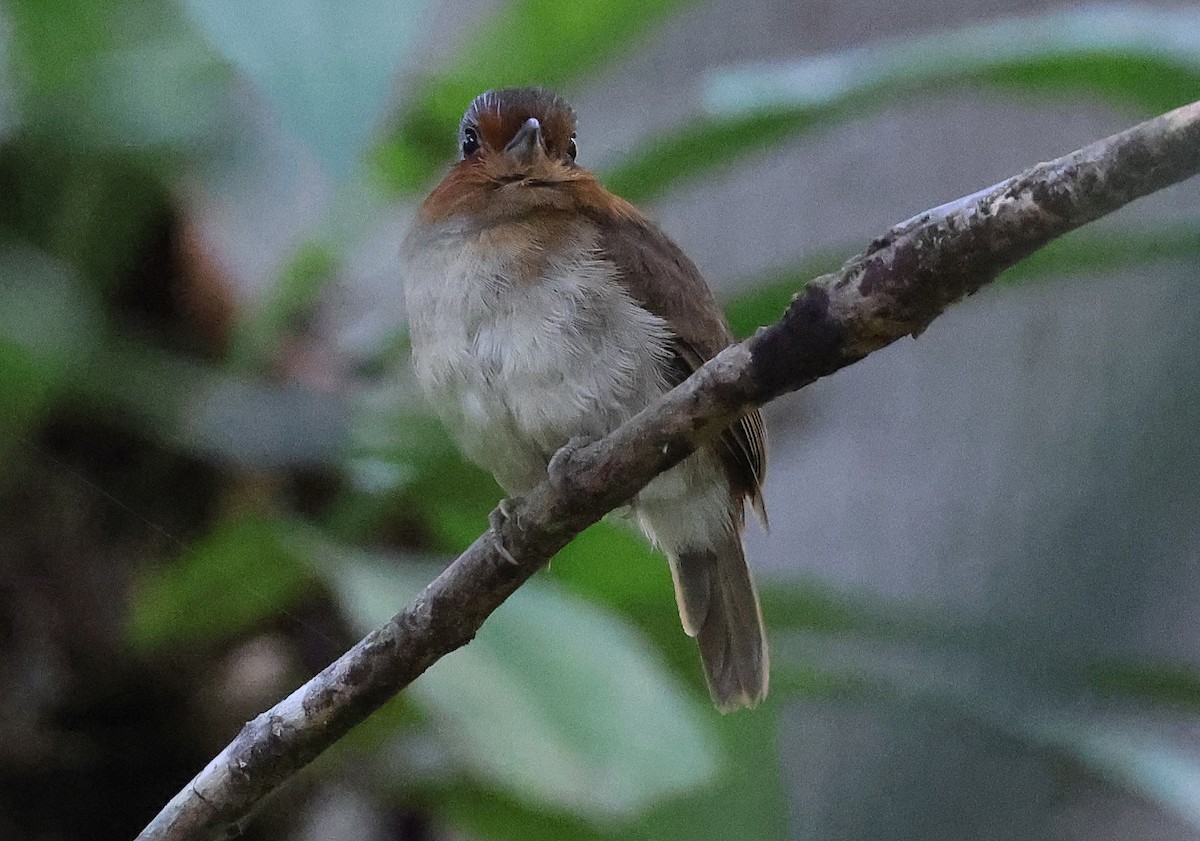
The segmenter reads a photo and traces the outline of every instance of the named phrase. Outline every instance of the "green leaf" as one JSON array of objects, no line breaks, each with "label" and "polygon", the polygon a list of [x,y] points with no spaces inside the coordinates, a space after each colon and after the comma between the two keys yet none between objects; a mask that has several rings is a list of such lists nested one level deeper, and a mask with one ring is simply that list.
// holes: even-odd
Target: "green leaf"
[{"label": "green leaf", "polygon": [[358,0],[348,3],[325,0],[184,0],[184,6],[216,49],[246,75],[275,106],[286,129],[305,140],[334,177],[340,180],[350,171],[384,107],[390,81],[416,30],[424,4],[418,0]]},{"label": "green leaf", "polygon": [[395,135],[379,149],[377,161],[382,178],[396,192],[413,192],[424,186],[434,172],[453,156],[457,122],[475,96],[487,89],[528,84],[564,86],[615,54],[656,23],[685,4],[685,0],[577,0],[568,4],[551,0],[511,0],[480,22],[450,63],[451,70],[430,77],[417,89]]},{"label": "green leaf", "polygon": [[773,628],[835,634],[851,633],[874,636],[918,636],[917,617],[926,615],[914,608],[906,612],[891,604],[864,596],[854,597],[838,592],[822,583],[798,581],[766,581],[761,589],[764,614]]},{"label": "green leaf", "polygon": [[610,515],[609,519],[593,525],[556,554],[549,565],[548,574],[578,594],[618,611],[632,621],[650,639],[678,676],[692,688],[697,698],[708,704],[708,694],[704,684],[695,641],[684,633],[677,611],[669,568],[665,557],[652,548],[631,523],[621,522],[620,515]]},{"label": "green leaf", "polygon": [[[959,634],[946,624],[939,633],[925,638],[914,634],[912,641],[929,645],[898,648],[899,659],[894,661],[876,640],[865,639],[859,649],[843,645],[850,637],[839,631],[830,640],[838,643],[828,669],[795,666],[795,661],[813,659],[814,640],[776,646],[779,661],[772,675],[783,675],[783,695],[853,698],[896,706],[928,707],[1017,739],[1033,749],[1068,759],[1119,788],[1154,802],[1200,828],[1200,755],[1188,754],[1163,738],[1164,722],[1155,722],[1162,731],[1129,720],[1129,706],[1120,709],[1121,720],[1100,718],[1093,708],[1059,705],[1065,699],[1078,699],[1081,673],[1094,687],[1110,692],[1195,705],[1199,683],[1193,670],[1163,666],[1144,667],[1108,662],[1080,670],[1074,662],[1039,664],[1032,673],[1003,653],[1012,641],[1011,634],[997,638],[989,629],[975,628]],[[975,657],[963,659],[966,651],[974,651]],[[990,638],[992,645],[979,646]]]},{"label": "green leaf", "polygon": [[633,201],[647,200],[679,182],[782,142],[895,103],[898,97],[942,92],[954,85],[986,86],[1015,93],[1054,97],[1089,95],[1152,114],[1200,98],[1200,11],[1191,8],[1163,9],[1122,5],[1099,5],[991,23],[904,40],[880,43],[790,63],[746,66],[719,71],[710,76],[705,96],[709,114],[672,128],[627,159],[604,179],[611,189]]},{"label": "green leaf", "polygon": [[245,514],[218,524],[209,534],[183,552],[179,559],[165,567],[144,571],[135,585],[127,634],[134,645],[143,648],[157,648],[184,643],[205,643],[225,639],[282,610],[316,587],[311,558],[301,543],[292,537],[292,525],[252,514]]},{"label": "green leaf", "polygon": [[626,612],[642,615],[646,610],[666,612],[671,618],[672,629],[682,631],[674,614],[673,587],[666,559],[661,553],[654,551],[643,537],[630,524],[602,521],[589,528],[556,554],[550,565],[550,574],[576,592]]},{"label": "green leaf", "polygon": [[82,76],[87,62],[97,54],[113,46],[123,10],[121,2],[79,2],[75,0],[12,0],[7,6],[14,29],[13,43],[21,75],[28,84],[40,90],[52,90],[73,84]]},{"label": "green leaf", "polygon": [[96,304],[66,266],[40,251],[21,244],[0,242],[0,454],[4,451],[64,384],[74,369],[92,349],[98,334],[98,316]]},{"label": "green leaf", "polygon": [[[1083,228],[1051,243],[1023,260],[1000,276],[999,283],[1022,283],[1065,274],[1095,275],[1160,260],[1200,258],[1200,229],[1193,225],[1176,225],[1146,229],[1117,228],[1113,226]],[[842,262],[862,247],[848,245],[841,249],[826,251],[808,258],[793,267],[772,270],[743,280],[737,285],[746,290],[726,304],[726,313],[734,333],[739,336],[747,336],[760,326],[770,324],[781,317],[794,295],[813,279],[838,269]]]},{"label": "green leaf", "polygon": [[721,717],[718,725],[727,760],[721,765],[721,774],[713,783],[684,796],[671,799],[629,822],[589,823],[576,817],[527,806],[499,792],[466,782],[434,789],[430,796],[438,814],[471,836],[489,841],[653,841],[660,839],[681,839],[723,841],[742,838],[764,841],[786,838],[786,798],[779,757],[775,712],[762,707],[755,711]]},{"label": "green leaf", "polygon": [[207,459],[248,469],[270,471],[298,467],[308,468],[338,465],[349,434],[350,406],[346,396],[323,392],[295,383],[265,381],[228,375],[224,370],[144,343],[112,340],[93,354],[93,365],[87,370],[74,372],[69,387],[74,396],[83,398],[98,412],[118,411],[123,423],[130,424],[167,445]]},{"label": "green leaf", "polygon": [[1032,739],[1044,747],[1074,759],[1085,768],[1116,786],[1146,798],[1177,816],[1195,828],[1200,828],[1200,757],[1186,752],[1143,726],[1114,722],[1090,721],[1064,715],[1030,716],[1023,726]]},{"label": "green leaf", "polygon": [[759,327],[773,323],[781,318],[793,297],[810,281],[823,274],[837,270],[846,256],[854,253],[853,247],[848,247],[844,251],[824,253],[807,258],[793,267],[776,269],[742,280],[737,287],[746,290],[727,303],[725,309],[732,331],[739,337],[749,336]]},{"label": "green leaf", "polygon": [[1159,731],[1129,719],[1128,708],[1121,710],[1122,720],[1099,718],[1095,712],[1054,705],[1062,697],[1057,675],[1068,670],[1053,670],[1049,683],[1044,669],[1039,671],[1037,683],[1027,683],[987,660],[971,661],[965,669],[960,655],[949,669],[945,658],[914,662],[912,649],[900,650],[898,669],[884,651],[867,649],[858,653],[840,646],[836,651],[837,672],[801,674],[790,663],[772,671],[788,677],[786,689],[807,696],[825,691],[832,697],[855,698],[896,707],[926,707],[940,713],[1019,740],[1031,749],[1069,760],[1120,789],[1148,799],[1196,827],[1200,827],[1200,756],[1183,751],[1164,738],[1165,725],[1157,721]]},{"label": "green leaf", "polygon": [[41,137],[21,135],[0,149],[0,182],[5,185],[4,201],[0,203],[0,227],[71,266],[89,286],[105,293],[143,267],[148,255],[159,242],[171,211],[165,190],[151,172],[127,155],[72,149]]},{"label": "green leaf", "polygon": [[[481,779],[526,803],[571,813],[599,822],[636,815],[669,797],[705,785],[716,773],[718,752],[708,719],[715,716],[679,687],[647,644],[618,618],[539,579],[521,588],[488,622],[470,645],[436,663],[408,692],[438,722],[450,747]],[[439,571],[424,565],[387,566],[361,557],[348,557],[330,574],[350,613],[364,630],[384,622]]]},{"label": "green leaf", "polygon": [[5,142],[21,123],[17,105],[17,95],[18,89],[13,58],[12,27],[6,24],[0,25],[0,143]]},{"label": "green leaf", "polygon": [[492,790],[466,780],[456,780],[454,785],[437,788],[430,793],[431,804],[439,816],[471,838],[487,841],[612,841],[616,839],[638,837],[636,832],[622,832],[611,827],[599,827],[572,815],[548,812],[543,808],[524,804],[500,791]]},{"label": "green leaf", "polygon": [[230,352],[231,364],[238,369],[249,372],[268,368],[286,334],[304,323],[313,313],[325,288],[333,277],[339,262],[335,249],[327,244],[310,240],[301,245],[270,288],[265,302],[255,311],[236,322]]},{"label": "green leaf", "polygon": [[401,511],[404,517],[421,522],[429,531],[429,540],[423,547],[452,554],[468,547],[487,526],[487,516],[503,495],[491,476],[463,459],[438,420],[432,416],[424,400],[415,394],[415,385],[398,384],[360,395],[345,465],[350,481],[326,523],[344,541],[374,540]]},{"label": "green leaf", "polygon": [[122,152],[145,147],[177,146],[212,139],[224,109],[229,77],[219,62],[190,28],[175,4],[140,0],[16,0],[8,5],[12,12],[14,51],[21,81],[20,104],[32,126],[75,148],[119,148]]},{"label": "green leaf", "polygon": [[[699,117],[690,119],[646,141],[601,177],[608,189],[634,203],[641,203],[655,198],[677,184],[697,177],[703,173],[722,168],[742,158],[861,112],[855,108],[859,103],[844,102],[827,106],[726,117]],[[681,137],[687,137],[687,143],[680,143]]]},{"label": "green leaf", "polygon": [[1092,276],[1114,272],[1133,266],[1164,260],[1200,258],[1200,229],[1194,225],[1167,225],[1144,229],[1121,228],[1113,226],[1090,226],[1069,234],[1034,253],[1004,273],[1000,279],[1001,283],[1015,283],[1042,279],[1053,276],[1070,274]]},{"label": "green leaf", "polygon": [[1121,4],[1092,6],[992,22],[903,40],[879,43],[788,64],[734,68],[716,72],[709,79],[705,101],[713,112],[724,115],[819,106],[884,91],[930,91],[947,83],[982,82],[1036,92],[1066,82],[1068,91],[1081,90],[1157,112],[1187,102],[1200,87],[1200,11],[1193,9],[1158,9]]},{"label": "green leaf", "polygon": [[1085,679],[1088,685],[1104,695],[1140,698],[1172,708],[1200,711],[1200,673],[1193,667],[1185,664],[1156,662],[1142,663],[1110,660],[1094,664],[1087,669]]},{"label": "green leaf", "polygon": [[174,147],[189,151],[217,140],[226,112],[230,74],[200,40],[185,32],[99,55],[84,89],[94,131],[89,144],[126,148],[131,145],[150,147]]},{"label": "green leaf", "polygon": [[719,728],[726,756],[721,775],[714,785],[663,805],[649,814],[641,837],[649,841],[666,838],[724,840],[739,838],[783,841],[787,836],[788,803],[779,749],[778,716],[783,698],[769,698],[755,710],[719,716]]},{"label": "green leaf", "polygon": [[[638,36],[684,5],[687,0],[579,0],[569,4],[548,0],[509,0],[489,19],[481,21],[459,51],[453,63],[453,71],[445,77],[473,96],[488,86],[535,83],[561,85],[604,63]],[[511,49],[512,44],[520,44],[520,49]]]}]

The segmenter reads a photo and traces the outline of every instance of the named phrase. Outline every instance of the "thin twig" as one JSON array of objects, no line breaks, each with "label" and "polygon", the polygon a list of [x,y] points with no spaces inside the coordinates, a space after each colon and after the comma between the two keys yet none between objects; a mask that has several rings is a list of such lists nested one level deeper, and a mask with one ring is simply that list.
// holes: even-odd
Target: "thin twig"
[{"label": "thin twig", "polygon": [[486,531],[409,606],[272,709],[257,717],[179,793],[138,837],[144,841],[198,841],[225,837],[262,799],[443,656],[470,641],[489,614],[569,541],[747,411],[836,371],[906,335],[918,335],[946,307],[989,282],[1014,263],[1063,234],[1200,171],[1200,101],[1174,111],[1051,162],[1040,164],[1002,183],[898,224],[837,272],[815,279],[797,294],[781,320],[718,355],[684,383],[599,442],[555,458],[548,477],[528,498],[516,501],[498,531]]}]

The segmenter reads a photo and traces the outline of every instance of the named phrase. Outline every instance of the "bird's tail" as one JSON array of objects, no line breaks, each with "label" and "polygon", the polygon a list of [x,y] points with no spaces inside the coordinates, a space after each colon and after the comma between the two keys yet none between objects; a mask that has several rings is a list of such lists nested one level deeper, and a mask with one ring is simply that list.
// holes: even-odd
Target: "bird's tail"
[{"label": "bird's tail", "polygon": [[756,705],[768,694],[769,658],[759,599],[745,560],[740,535],[732,528],[706,547],[689,547],[669,557],[681,619],[686,632],[697,639],[708,686],[716,706],[723,712]]}]

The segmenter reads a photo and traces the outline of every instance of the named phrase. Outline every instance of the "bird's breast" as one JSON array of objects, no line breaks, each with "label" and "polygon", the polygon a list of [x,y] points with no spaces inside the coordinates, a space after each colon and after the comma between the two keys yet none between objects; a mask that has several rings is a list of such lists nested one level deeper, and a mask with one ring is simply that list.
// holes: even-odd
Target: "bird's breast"
[{"label": "bird's breast", "polygon": [[664,374],[672,334],[665,322],[633,302],[617,280],[616,266],[597,252],[593,230],[580,230],[557,246],[521,229],[508,231],[491,229],[483,233],[411,237],[406,258],[406,292],[417,377],[466,454],[496,475],[510,493],[522,493],[542,478],[547,458],[574,436],[598,437],[610,431],[666,390]]}]

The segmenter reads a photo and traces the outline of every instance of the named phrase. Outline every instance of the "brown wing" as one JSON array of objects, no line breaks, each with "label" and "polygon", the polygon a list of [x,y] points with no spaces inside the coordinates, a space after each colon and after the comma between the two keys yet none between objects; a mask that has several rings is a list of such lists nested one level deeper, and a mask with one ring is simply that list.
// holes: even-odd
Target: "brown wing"
[{"label": "brown wing", "polygon": [[[605,256],[617,265],[620,280],[630,295],[642,306],[668,323],[676,335],[673,382],[680,382],[731,343],[734,339],[708,287],[694,263],[660,229],[629,205],[619,202],[619,211],[597,219],[602,235],[600,244]],[[744,416],[740,422],[723,433],[718,447],[722,462],[735,491],[750,499],[764,524],[767,520],[760,490],[765,476],[766,439],[761,414],[756,410]]]}]

